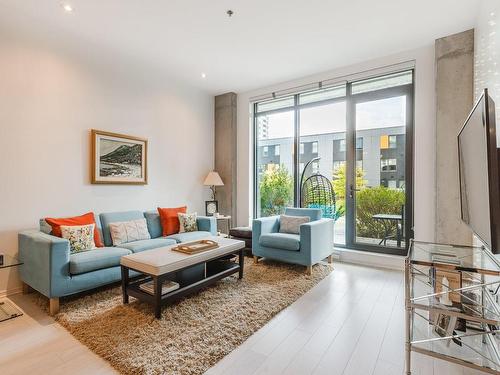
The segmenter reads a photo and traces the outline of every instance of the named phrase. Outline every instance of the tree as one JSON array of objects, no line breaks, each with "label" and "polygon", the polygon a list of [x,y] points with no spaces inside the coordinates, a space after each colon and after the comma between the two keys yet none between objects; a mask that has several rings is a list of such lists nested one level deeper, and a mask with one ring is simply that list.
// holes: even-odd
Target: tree
[{"label": "tree", "polygon": [[261,209],[261,216],[269,216],[279,214],[283,212],[284,208],[293,204],[293,179],[284,165],[268,166],[267,170],[263,173],[263,176],[259,186]]},{"label": "tree", "polygon": [[390,234],[394,234],[397,230],[395,222],[383,223],[379,220],[374,220],[373,215],[378,214],[401,214],[403,205],[405,204],[405,192],[401,189],[390,189],[382,186],[364,189],[357,193],[356,198],[356,232],[358,236],[369,238],[374,238],[381,239],[385,237],[387,230]]}]

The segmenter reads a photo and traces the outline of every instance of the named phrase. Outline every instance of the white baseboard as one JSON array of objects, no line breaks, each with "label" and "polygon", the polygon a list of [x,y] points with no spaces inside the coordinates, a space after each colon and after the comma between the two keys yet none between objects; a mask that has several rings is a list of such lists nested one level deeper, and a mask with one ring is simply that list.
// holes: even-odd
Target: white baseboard
[{"label": "white baseboard", "polygon": [[22,293],[22,286],[18,286],[20,287],[13,288],[6,290],[0,290],[0,298],[4,298],[9,296],[17,294]]},{"label": "white baseboard", "polygon": [[334,252],[334,258],[342,262],[363,265],[372,267],[392,269],[402,271],[404,270],[404,257],[400,256],[376,253],[346,249],[336,248]]}]

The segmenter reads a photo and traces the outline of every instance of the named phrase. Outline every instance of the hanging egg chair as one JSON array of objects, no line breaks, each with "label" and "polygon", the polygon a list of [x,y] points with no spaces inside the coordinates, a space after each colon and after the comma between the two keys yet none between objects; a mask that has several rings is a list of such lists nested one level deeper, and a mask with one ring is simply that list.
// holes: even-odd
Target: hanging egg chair
[{"label": "hanging egg chair", "polygon": [[331,181],[325,176],[318,173],[313,174],[304,181],[304,177],[307,167],[314,161],[319,160],[319,158],[315,158],[308,163],[304,168],[301,178],[300,206],[304,208],[318,208],[322,210],[323,216],[325,218],[338,219],[338,214],[336,207],[335,195]]}]

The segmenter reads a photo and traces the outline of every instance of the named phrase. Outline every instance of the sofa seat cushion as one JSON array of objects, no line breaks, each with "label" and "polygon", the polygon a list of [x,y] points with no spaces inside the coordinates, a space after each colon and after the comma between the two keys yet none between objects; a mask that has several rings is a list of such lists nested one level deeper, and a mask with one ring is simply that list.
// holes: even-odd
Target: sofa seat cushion
[{"label": "sofa seat cushion", "polygon": [[172,245],[174,245],[178,242],[173,239],[165,238],[153,238],[155,239],[142,240],[125,243],[121,244],[120,247],[130,250],[134,253],[152,249]]},{"label": "sofa seat cushion", "polygon": [[179,233],[167,236],[166,238],[173,239],[178,243],[194,241],[211,237],[213,236],[210,232],[206,231],[195,231],[191,232],[187,232]]},{"label": "sofa seat cushion", "polygon": [[129,249],[114,247],[104,247],[102,248],[76,253],[70,255],[70,274],[75,275],[112,267],[120,265],[120,260],[122,256],[131,254],[132,253]]},{"label": "sofa seat cushion", "polygon": [[294,251],[300,251],[300,236],[295,234],[281,233],[270,233],[261,235],[259,240],[259,244],[266,247]]}]

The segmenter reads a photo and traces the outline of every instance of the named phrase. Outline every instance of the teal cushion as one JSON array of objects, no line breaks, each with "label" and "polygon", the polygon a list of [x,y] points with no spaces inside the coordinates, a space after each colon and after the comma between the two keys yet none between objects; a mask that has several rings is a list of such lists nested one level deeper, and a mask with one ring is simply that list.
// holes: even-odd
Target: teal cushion
[{"label": "teal cushion", "polygon": [[259,244],[266,247],[280,249],[285,250],[296,251],[300,250],[300,236],[296,234],[280,233],[270,233],[261,235],[259,240]]},{"label": "teal cushion", "polygon": [[146,219],[148,230],[151,236],[151,238],[156,238],[161,237],[163,233],[162,231],[162,227],[160,218],[159,214],[157,210],[153,211],[148,211],[144,212],[144,216]]},{"label": "teal cushion", "polygon": [[167,236],[166,238],[173,239],[178,243],[185,242],[195,241],[201,239],[208,238],[213,236],[210,232],[204,231],[196,231],[192,232],[187,232],[179,233]]},{"label": "teal cushion", "polygon": [[127,243],[120,244],[120,247],[131,250],[133,253],[140,252],[146,250],[162,247],[170,245],[173,245],[177,243],[174,239],[169,239],[164,237],[162,238],[158,238],[143,240],[135,241]]},{"label": "teal cushion", "polygon": [[132,253],[130,250],[116,247],[104,247],[102,248],[76,253],[70,255],[70,274],[75,275],[111,267],[119,266],[121,257]]}]

